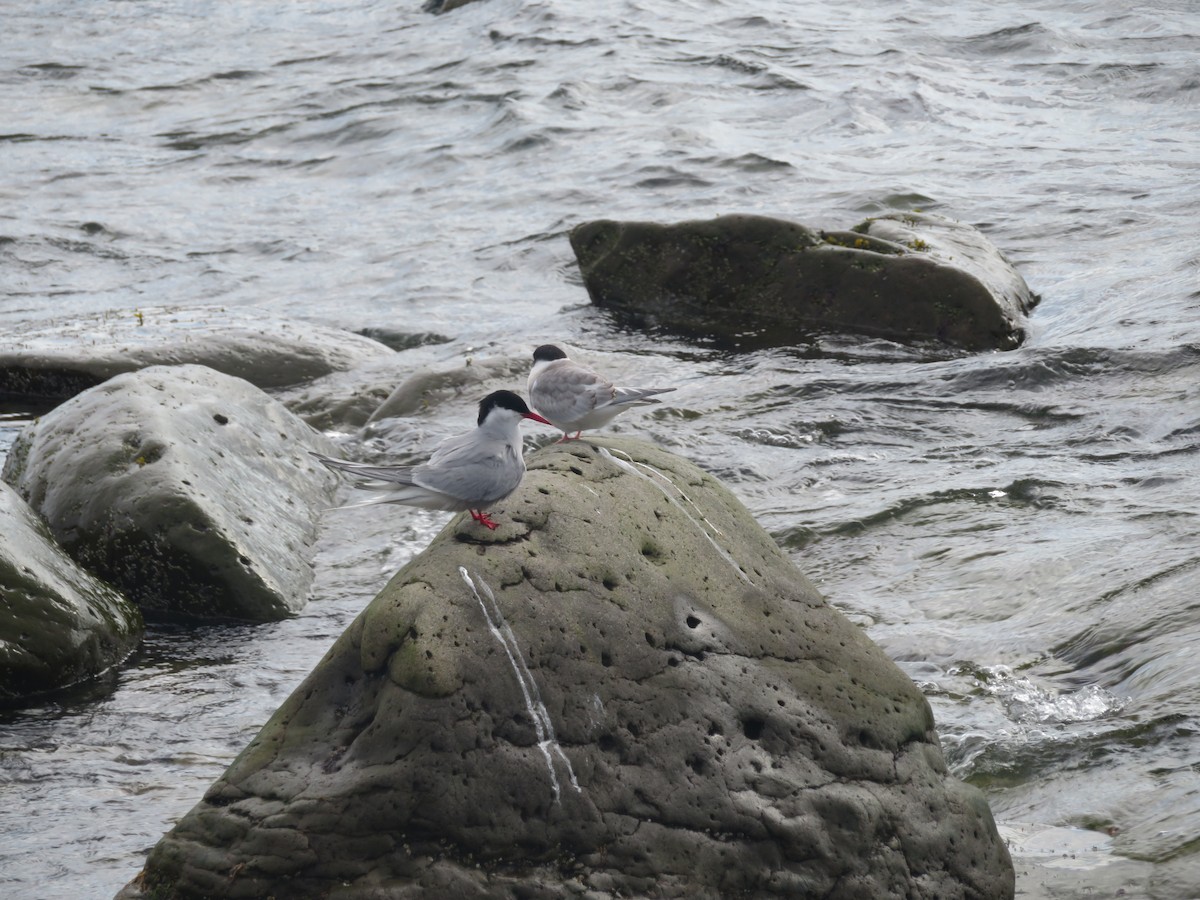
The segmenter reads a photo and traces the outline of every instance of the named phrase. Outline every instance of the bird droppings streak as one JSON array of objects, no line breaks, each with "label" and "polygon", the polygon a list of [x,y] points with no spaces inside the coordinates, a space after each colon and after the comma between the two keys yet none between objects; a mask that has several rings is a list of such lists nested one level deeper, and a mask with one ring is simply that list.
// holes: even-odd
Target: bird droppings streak
[{"label": "bird droppings streak", "polygon": [[546,762],[556,804],[561,803],[561,789],[554,760],[558,758],[565,767],[570,784],[576,793],[582,793],[571,763],[557,741],[549,713],[542,701],[536,681],[525,662],[515,635],[505,620],[490,586],[480,577],[478,587],[466,569],[459,566],[460,575],[477,600],[488,624],[489,631],[502,646],[511,664],[537,736],[537,745]]},{"label": "bird droppings streak", "polygon": [[[635,464],[633,460],[622,460],[605,448],[598,448],[600,455],[631,474],[655,486],[674,507],[678,509],[703,536],[722,558],[726,561],[742,580],[749,584],[754,584],[751,580],[729,554],[680,502],[658,481],[638,470],[638,465],[652,472],[672,487],[683,500],[688,500],[687,495],[667,476],[657,469],[644,463]],[[718,529],[701,516],[706,525],[713,531],[720,534]]]}]

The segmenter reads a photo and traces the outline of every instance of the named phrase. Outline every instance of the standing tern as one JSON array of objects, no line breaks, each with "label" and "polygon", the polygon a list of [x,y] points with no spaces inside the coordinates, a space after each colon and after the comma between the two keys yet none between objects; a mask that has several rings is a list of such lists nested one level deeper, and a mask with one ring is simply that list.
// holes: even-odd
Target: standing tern
[{"label": "standing tern", "polygon": [[362,506],[380,503],[397,503],[435,510],[470,511],[472,519],[491,530],[499,526],[483,510],[509,496],[519,486],[525,471],[519,425],[525,418],[551,425],[548,420],[531,411],[519,395],[506,389],[490,393],[480,402],[477,427],[469,432],[449,438],[439,445],[426,463],[413,466],[374,465],[335,459],[316,453],[311,454],[329,468],[346,472],[359,480],[354,487],[381,492],[379,496],[352,506]]},{"label": "standing tern", "polygon": [[583,430],[600,427],[631,407],[660,402],[649,398],[655,395],[675,390],[675,388],[633,388],[616,386],[589,367],[570,360],[560,346],[541,345],[533,352],[533,364],[527,381],[531,405],[564,434],[560,441],[578,439]]}]

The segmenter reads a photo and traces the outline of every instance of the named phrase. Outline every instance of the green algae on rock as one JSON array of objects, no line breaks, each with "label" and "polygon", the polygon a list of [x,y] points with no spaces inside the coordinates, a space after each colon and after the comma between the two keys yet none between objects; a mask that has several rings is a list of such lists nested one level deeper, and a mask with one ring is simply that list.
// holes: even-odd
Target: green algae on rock
[{"label": "green algae on rock", "polygon": [[816,333],[852,333],[909,343],[931,342],[973,351],[1014,349],[1023,342],[1025,317],[1038,301],[1020,275],[979,230],[942,216],[920,213],[897,213],[870,219],[847,231],[819,231],[794,222],[755,215],[732,215],[667,225],[647,222],[592,221],[576,226],[569,237],[592,302],[642,324],[690,335],[710,337],[730,346],[767,346],[809,342]]},{"label": "green algae on rock", "polygon": [[918,689],[863,633],[830,607],[729,491],[686,460],[637,441],[606,440],[557,444],[532,454],[524,484],[504,503],[504,525],[490,533],[461,515],[390,581],[199,803],[152,850],[145,869],[122,897],[594,897],[1004,898],[1013,896],[1013,869],[983,796],[948,775],[928,704]]},{"label": "green algae on rock", "polygon": [[80,564],[112,584],[144,609],[193,617],[274,620],[293,614],[305,604],[312,573],[309,555],[321,510],[329,504],[337,481],[309,456],[307,450],[332,451],[331,443],[253,385],[202,366],[150,367],[118,376],[67,401],[24,429],[9,453],[2,475],[46,521],[59,544]]},{"label": "green algae on rock", "polygon": [[143,633],[142,616],[136,607],[107,584],[80,568],[58,547],[47,528],[13,489],[0,481],[0,689],[0,703],[7,704],[84,681],[118,665],[135,649]]}]

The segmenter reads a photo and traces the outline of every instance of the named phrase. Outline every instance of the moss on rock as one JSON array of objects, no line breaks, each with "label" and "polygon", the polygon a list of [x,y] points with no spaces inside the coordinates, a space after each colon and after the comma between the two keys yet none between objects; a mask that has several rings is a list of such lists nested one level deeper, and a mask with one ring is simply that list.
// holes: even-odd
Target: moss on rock
[{"label": "moss on rock", "polygon": [[882,337],[901,342],[934,342],[968,350],[1013,349],[1024,339],[1024,318],[1038,300],[1016,271],[978,230],[942,216],[910,212],[870,219],[848,231],[818,231],[790,221],[741,214],[667,225],[644,222],[591,221],[575,227],[570,236],[591,301],[644,325],[714,339],[732,347],[808,343],[816,334],[840,332]]},{"label": "moss on rock", "polygon": [[855,627],[828,605],[734,497],[713,478],[676,456],[633,440],[557,444],[531,455],[527,479],[501,510],[506,524],[492,533],[460,515],[380,593],[205,797],[152,851],[142,883],[128,888],[127,897],[157,886],[169,897],[618,897],[1004,898],[1013,896],[1012,865],[980,793],[948,776],[928,704],[910,680]]}]

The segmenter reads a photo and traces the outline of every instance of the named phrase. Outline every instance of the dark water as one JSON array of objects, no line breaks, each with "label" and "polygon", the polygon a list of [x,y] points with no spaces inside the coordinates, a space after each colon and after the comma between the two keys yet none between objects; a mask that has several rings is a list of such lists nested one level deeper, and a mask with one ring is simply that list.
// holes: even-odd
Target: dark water
[{"label": "dark water", "polygon": [[[725,479],[836,606],[860,624],[929,694],[953,771],[983,788],[1017,855],[1021,895],[1195,897],[1200,879],[1200,541],[1200,242],[1200,10],[1192,3],[1049,2],[881,4],[668,2],[557,4],[484,0],[440,18],[421,13],[418,3],[8,3],[0,39],[0,334],[59,316],[173,304],[254,307],[343,327],[445,333],[452,342],[406,351],[414,366],[480,355],[522,356],[547,339],[570,342],[616,373],[678,384],[672,407],[629,417],[619,427],[681,452]],[[404,510],[373,510],[328,522],[311,603],[298,619],[266,627],[152,628],[140,654],[106,682],[0,720],[0,894],[13,898],[108,897],[137,872],[146,851],[198,798],[385,580],[440,529],[445,517]],[[590,217],[682,219],[752,211],[837,229],[883,210],[936,210],[983,228],[1042,296],[1028,346],[1012,353],[936,360],[905,348],[828,338],[817,355],[800,348],[733,355],[666,337],[626,332],[587,304],[565,233]],[[468,416],[466,401],[410,423],[433,434]],[[0,418],[0,450],[22,420]]]}]

